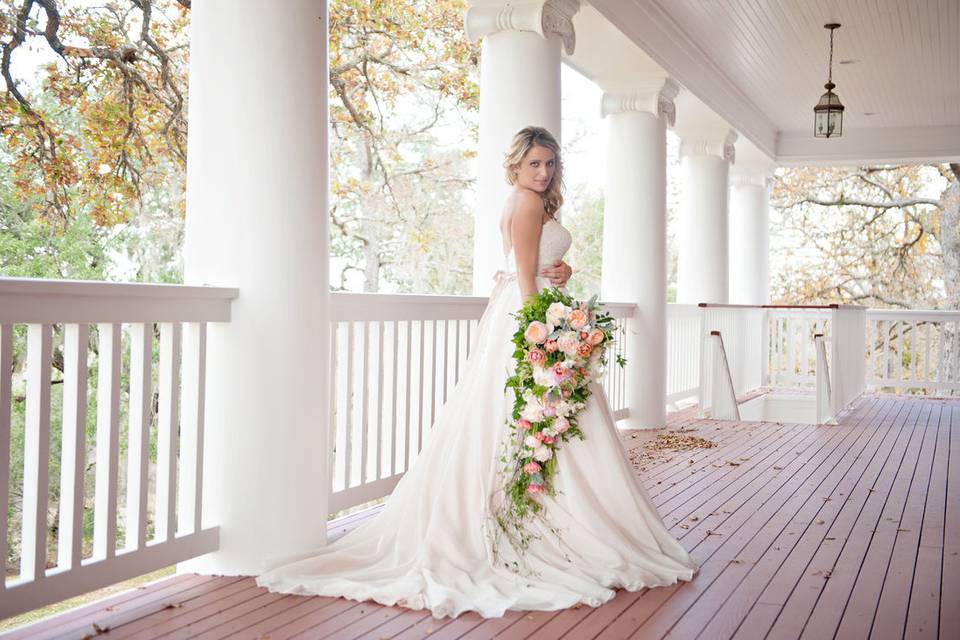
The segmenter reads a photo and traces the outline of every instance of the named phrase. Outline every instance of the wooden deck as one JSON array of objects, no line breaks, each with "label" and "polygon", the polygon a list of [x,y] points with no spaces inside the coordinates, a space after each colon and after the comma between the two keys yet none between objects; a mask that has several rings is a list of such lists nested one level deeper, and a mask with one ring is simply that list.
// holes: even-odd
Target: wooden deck
[{"label": "wooden deck", "polygon": [[[473,614],[437,621],[424,612],[334,598],[275,595],[255,586],[252,578],[181,575],[69,612],[3,636],[7,638],[54,638],[102,635],[106,638],[432,638],[682,638],[949,638],[960,628],[960,401],[883,395],[864,397],[834,426],[684,420],[670,427],[717,442],[718,447],[685,451],[659,451],[643,457],[643,444],[658,433],[626,433],[623,438],[638,471],[670,529],[702,566],[692,583],[635,592],[619,591],[614,599],[600,608],[583,607],[555,612],[510,612],[501,619],[485,620]],[[337,522],[332,535],[342,535],[370,513]]]}]

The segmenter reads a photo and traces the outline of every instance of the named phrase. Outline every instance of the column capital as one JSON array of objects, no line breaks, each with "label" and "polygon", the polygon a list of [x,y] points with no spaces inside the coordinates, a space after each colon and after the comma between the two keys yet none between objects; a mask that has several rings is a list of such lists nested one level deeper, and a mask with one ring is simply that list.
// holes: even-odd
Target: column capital
[{"label": "column capital", "polygon": [[680,156],[691,155],[712,155],[729,161],[732,165],[735,161],[735,143],[738,138],[736,131],[729,127],[699,126],[690,126],[678,131],[681,139]]},{"label": "column capital", "polygon": [[631,112],[641,112],[650,113],[664,120],[670,128],[674,126],[676,117],[676,109],[674,101],[679,92],[679,85],[672,79],[668,77],[656,77],[633,83],[635,90],[625,92],[604,92],[601,103],[601,117],[618,113]]},{"label": "column capital", "polygon": [[502,31],[526,31],[537,33],[546,39],[551,35],[559,35],[567,55],[572,55],[575,47],[575,32],[572,19],[580,7],[580,0],[535,0],[521,3],[497,2],[484,2],[471,5],[465,15],[465,30],[469,41],[475,42],[489,35]]}]

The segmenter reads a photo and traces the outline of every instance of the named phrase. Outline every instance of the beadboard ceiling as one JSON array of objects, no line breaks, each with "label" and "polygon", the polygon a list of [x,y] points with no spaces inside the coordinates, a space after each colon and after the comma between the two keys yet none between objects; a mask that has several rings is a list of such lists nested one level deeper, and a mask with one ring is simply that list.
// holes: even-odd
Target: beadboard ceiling
[{"label": "beadboard ceiling", "polygon": [[[591,0],[589,4],[644,53],[643,67],[652,60],[769,156],[783,163],[960,158],[960,0]],[[829,35],[823,24],[837,21],[844,25],[835,32],[834,74],[835,90],[846,106],[842,139],[813,140],[813,108],[826,83]]]}]

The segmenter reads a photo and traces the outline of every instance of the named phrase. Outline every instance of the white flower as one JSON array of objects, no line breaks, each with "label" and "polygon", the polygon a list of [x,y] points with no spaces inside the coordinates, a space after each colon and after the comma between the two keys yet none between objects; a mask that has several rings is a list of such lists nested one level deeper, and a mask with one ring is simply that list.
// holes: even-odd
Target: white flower
[{"label": "white flower", "polygon": [[559,302],[555,302],[549,306],[546,312],[546,319],[548,324],[556,326],[561,325],[569,312],[570,308]]},{"label": "white flower", "polygon": [[537,449],[540,445],[540,441],[535,437],[531,435],[526,437],[523,443],[528,447],[532,449]]},{"label": "white flower", "polygon": [[552,452],[550,448],[544,445],[539,447],[534,450],[533,457],[536,460],[542,462],[549,460],[552,456]]},{"label": "white flower", "polygon": [[565,400],[561,400],[556,407],[556,415],[565,418],[571,414],[574,409],[573,405],[569,402]]},{"label": "white flower", "polygon": [[551,369],[538,367],[533,368],[533,374],[534,382],[538,385],[546,387],[551,387],[556,385],[556,379]]}]

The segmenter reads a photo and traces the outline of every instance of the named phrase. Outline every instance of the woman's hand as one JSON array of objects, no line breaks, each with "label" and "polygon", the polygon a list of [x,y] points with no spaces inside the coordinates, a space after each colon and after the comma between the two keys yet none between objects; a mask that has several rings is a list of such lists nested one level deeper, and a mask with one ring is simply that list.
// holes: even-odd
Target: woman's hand
[{"label": "woman's hand", "polygon": [[549,278],[552,284],[560,287],[564,286],[569,279],[572,273],[572,269],[568,264],[561,260],[557,260],[553,265],[546,267],[541,270],[540,275]]}]

